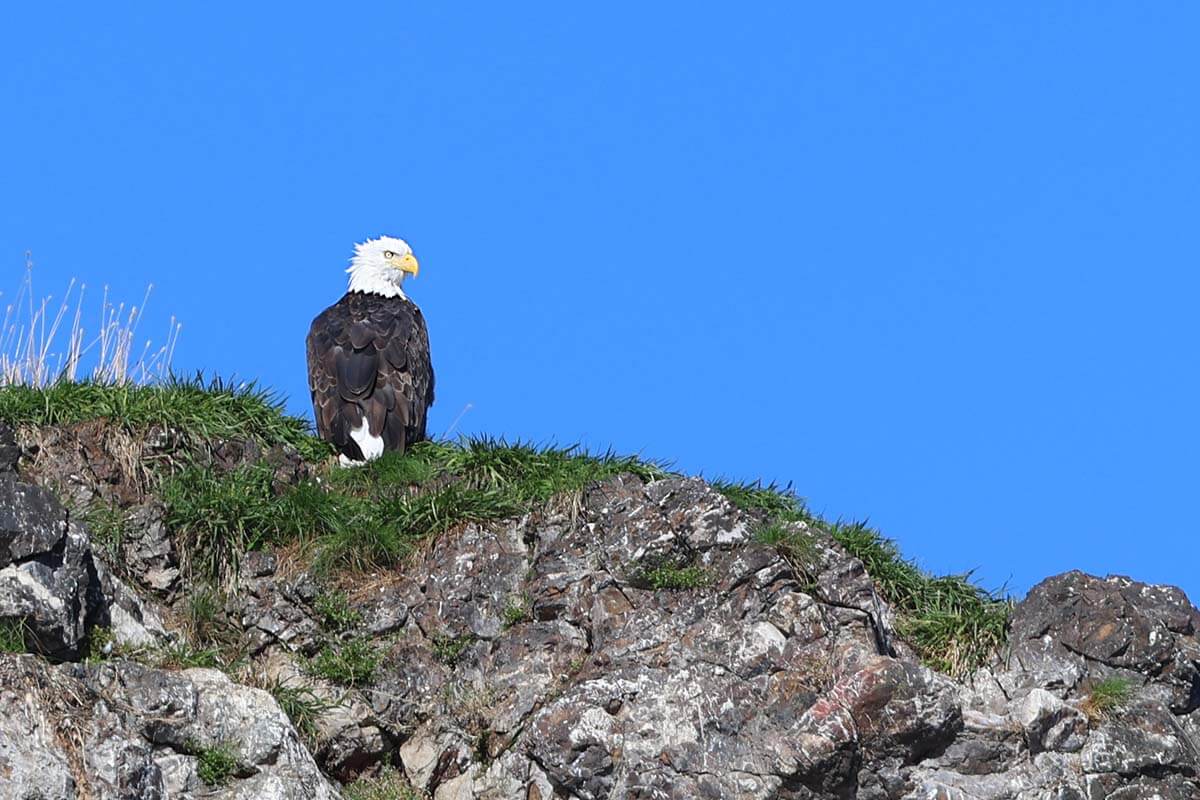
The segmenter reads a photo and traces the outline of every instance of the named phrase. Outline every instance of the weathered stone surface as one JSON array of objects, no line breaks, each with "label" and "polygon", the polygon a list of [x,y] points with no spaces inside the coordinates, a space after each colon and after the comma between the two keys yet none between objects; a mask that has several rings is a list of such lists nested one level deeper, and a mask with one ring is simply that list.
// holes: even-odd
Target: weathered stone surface
[{"label": "weathered stone surface", "polygon": [[1020,662],[1047,662],[1080,660],[1134,673],[1149,679],[1166,691],[1172,711],[1182,715],[1200,707],[1200,614],[1177,587],[1146,585],[1118,575],[1103,579],[1077,572],[1070,572],[1044,580],[1015,609],[1012,625],[1012,654]]},{"label": "weathered stone surface", "polygon": [[[423,795],[444,800],[540,800],[730,798],[796,800],[1068,800],[1200,798],[1200,615],[1176,589],[1070,573],[1046,580],[1015,609],[1010,646],[985,668],[958,682],[921,666],[865,568],[825,534],[797,521],[790,532],[809,541],[802,570],[753,538],[756,521],[700,479],[669,478],[650,483],[624,475],[516,520],[451,529],[410,562],[335,586],[281,554],[255,551],[243,559],[237,586],[223,600],[221,619],[250,661],[236,674],[258,687],[304,689],[318,710],[301,738],[268,694],[207,670],[168,672],[124,660],[54,666],[34,657],[0,657],[0,800],[38,790],[52,797],[334,798],[334,784],[396,765]],[[58,658],[79,659],[92,626],[109,627],[118,652],[150,653],[184,634],[177,616],[197,590],[180,573],[161,505],[145,492],[120,436],[88,425],[24,436],[19,478],[4,465],[14,460],[0,425],[0,569],[37,574],[45,607],[79,612],[56,618],[16,591],[29,577],[0,581],[0,602],[19,596],[41,637],[56,643]],[[127,514],[120,579],[89,550],[86,531],[23,479],[35,479],[79,498],[116,502]],[[217,471],[265,461],[275,469],[276,492],[305,477],[308,468],[293,453],[232,440],[203,446],[195,457]],[[364,642],[380,659],[370,680],[348,689],[315,677],[307,662],[322,646]],[[235,752],[235,772],[223,787],[204,786],[196,766],[199,751],[223,743]],[[331,625],[314,601],[334,588],[346,592],[357,615]],[[1130,697],[1102,710],[1088,701],[1093,688],[1109,678],[1127,681]],[[149,596],[176,603],[173,612],[160,609]],[[143,440],[140,453],[171,445]]]},{"label": "weathered stone surface", "polygon": [[313,597],[308,577],[303,575],[290,580],[278,579],[274,573],[274,563],[266,553],[251,553],[239,576],[238,591],[230,595],[226,604],[226,612],[245,632],[251,654],[259,654],[272,645],[279,645],[289,650],[311,655],[320,647],[321,627],[307,608]]},{"label": "weathered stone surface", "polygon": [[134,576],[148,589],[166,598],[172,597],[178,587],[181,574],[178,557],[174,542],[167,529],[165,507],[156,500],[148,500],[125,512],[124,529],[125,533],[120,544],[123,560],[120,566],[123,574]]},{"label": "weathered stone surface", "polygon": [[271,652],[255,669],[261,669],[269,684],[306,692],[306,697],[324,705],[322,711],[314,722],[316,729],[311,741],[307,742],[323,772],[339,780],[349,780],[384,761],[395,749],[394,743],[384,734],[372,710],[360,696],[307,675],[299,664],[279,649]]},{"label": "weathered stone surface", "polygon": [[1086,773],[1115,773],[1126,776],[1137,775],[1155,776],[1170,773],[1193,776],[1200,772],[1200,757],[1191,738],[1176,719],[1159,704],[1138,704],[1115,714],[1092,732],[1081,752],[1081,766]]},{"label": "weathered stone surface", "polygon": [[96,573],[87,536],[83,529],[69,521],[66,512],[52,495],[44,489],[17,481],[13,476],[0,475],[0,619],[17,620],[26,628],[30,646],[38,652],[56,658],[70,658],[79,656],[86,637],[89,618],[104,601],[98,590]]},{"label": "weathered stone surface", "polygon": [[16,472],[20,457],[20,448],[16,440],[16,434],[12,427],[0,420],[0,474]]},{"label": "weathered stone surface", "polygon": [[34,556],[49,553],[58,545],[66,534],[67,516],[55,497],[47,490],[22,482],[10,475],[0,475],[0,567],[27,560]]},{"label": "weathered stone surface", "polygon": [[[300,743],[288,719],[266,692],[233,684],[225,675],[205,669],[175,673],[149,669],[127,662],[111,662],[98,667],[52,666],[32,656],[0,656],[0,777],[0,798],[181,798],[279,798],[283,800],[329,799],[339,796]],[[237,763],[227,785],[207,786],[198,773],[198,757],[206,748],[227,747]]]},{"label": "weathered stone surface", "polygon": [[166,450],[169,445],[158,431],[136,437],[105,420],[91,420],[70,425],[21,428],[17,433],[21,454],[20,470],[25,479],[49,487],[71,508],[83,509],[96,500],[106,506],[129,506],[142,500],[148,487],[143,459]]},{"label": "weathered stone surface", "polygon": [[1013,717],[1024,729],[1027,745],[1032,755],[1045,750],[1051,750],[1072,752],[1077,751],[1083,746],[1087,736],[1088,721],[1085,715],[1077,709],[1069,706],[1052,693],[1041,689],[1034,689],[1014,705]]}]

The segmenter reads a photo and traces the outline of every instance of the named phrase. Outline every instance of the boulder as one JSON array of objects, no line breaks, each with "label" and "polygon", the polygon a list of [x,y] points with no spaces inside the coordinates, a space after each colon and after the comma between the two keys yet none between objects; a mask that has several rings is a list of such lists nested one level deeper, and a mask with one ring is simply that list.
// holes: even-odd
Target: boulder
[{"label": "boulder", "polygon": [[1169,707],[1175,714],[1186,714],[1200,707],[1200,611],[1191,605],[1184,593],[1175,587],[1148,585],[1119,575],[1100,578],[1075,571],[1052,577],[1035,586],[1016,608],[1012,617],[1011,656],[1019,664],[1049,664],[1051,671],[1078,675],[1096,665],[1131,674],[1139,683],[1148,681],[1160,688]]},{"label": "boulder", "polygon": [[0,758],[0,800],[47,798],[147,798],[155,800],[274,798],[281,800],[335,800],[339,793],[321,774],[286,717],[268,693],[235,684],[222,674],[209,670],[170,672],[145,668],[130,662],[110,662],[97,666],[67,665],[53,666],[33,656],[0,656]]},{"label": "boulder", "polygon": [[43,488],[21,482],[11,475],[0,475],[0,618],[14,621],[26,630],[27,647],[55,659],[77,658],[83,653],[89,620],[103,604],[88,537],[83,529],[69,520],[67,513],[53,496]]}]

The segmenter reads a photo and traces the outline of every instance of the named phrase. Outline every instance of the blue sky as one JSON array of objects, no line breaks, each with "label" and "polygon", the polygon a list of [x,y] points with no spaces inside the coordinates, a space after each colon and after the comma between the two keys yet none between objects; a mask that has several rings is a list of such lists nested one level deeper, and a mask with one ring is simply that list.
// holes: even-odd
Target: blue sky
[{"label": "blue sky", "polygon": [[814,508],[831,516],[868,517],[928,570],[976,572],[983,584],[1023,592],[1044,576],[1071,568],[1178,584],[1200,599],[1195,553],[1197,495],[1200,188],[1198,7],[1188,3],[862,4],[614,4],[588,8],[559,3],[471,4],[358,3],[344,12],[325,4],[20,4],[6,11],[0,79],[0,261],[9,298],[31,250],[41,293],[59,292],[70,275],[136,302],[149,281],[156,286],[143,332],[165,331],[171,313],[185,324],[174,366],[257,379],[289,395],[291,409],[308,415],[302,343],[311,317],[342,294],[352,242],[387,231],[411,240],[423,270],[409,292],[428,315],[439,391],[431,428],[442,432],[470,405],[457,430],[641,452],[703,474],[791,481]]}]

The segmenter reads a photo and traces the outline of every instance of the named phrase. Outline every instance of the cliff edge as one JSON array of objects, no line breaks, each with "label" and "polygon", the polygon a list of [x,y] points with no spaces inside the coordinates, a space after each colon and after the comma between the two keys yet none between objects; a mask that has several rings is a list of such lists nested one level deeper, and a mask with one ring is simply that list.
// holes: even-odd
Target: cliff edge
[{"label": "cliff edge", "polygon": [[186,402],[212,405],[190,419],[160,397],[65,412],[57,395],[0,401],[0,798],[411,798],[519,800],[626,798],[760,798],[904,800],[1194,800],[1200,796],[1200,614],[1178,589],[1074,572],[1047,578],[1015,606],[956,578],[926,576],[869,527],[825,524],[787,493],[685,477],[638,460],[492,442],[432,443],[360,470],[333,470],[323,449],[261,396],[210,386]]}]

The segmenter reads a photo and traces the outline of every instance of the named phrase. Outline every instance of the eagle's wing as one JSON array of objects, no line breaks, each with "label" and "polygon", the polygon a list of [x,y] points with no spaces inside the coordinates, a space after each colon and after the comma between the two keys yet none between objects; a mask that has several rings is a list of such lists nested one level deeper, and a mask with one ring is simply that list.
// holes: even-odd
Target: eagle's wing
[{"label": "eagle's wing", "polygon": [[362,460],[365,456],[351,432],[359,431],[365,421],[369,435],[382,438],[384,451],[404,451],[409,444],[425,438],[427,409],[433,400],[433,378],[426,325],[418,307],[404,298],[383,298],[375,295],[349,294],[314,320],[308,339],[308,365],[317,432],[351,460]]}]

